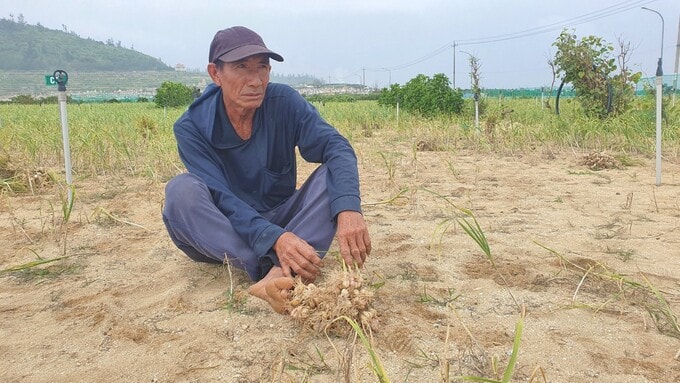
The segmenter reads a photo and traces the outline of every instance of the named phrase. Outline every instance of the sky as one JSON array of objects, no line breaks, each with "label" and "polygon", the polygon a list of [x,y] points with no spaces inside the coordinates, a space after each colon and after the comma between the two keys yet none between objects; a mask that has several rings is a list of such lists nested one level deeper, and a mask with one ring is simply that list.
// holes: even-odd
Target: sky
[{"label": "sky", "polygon": [[[628,66],[646,77],[654,76],[659,57],[663,54],[663,74],[675,74],[680,18],[680,0],[566,0],[311,0],[166,0],[162,1],[138,0],[0,0],[0,18],[22,15],[28,24],[40,24],[47,28],[72,31],[82,37],[102,41],[112,40],[124,46],[160,59],[168,65],[183,64],[189,68],[204,69],[207,63],[208,48],[216,31],[235,25],[246,26],[262,36],[267,46],[284,57],[284,63],[272,61],[273,73],[281,75],[311,75],[330,83],[358,83],[373,87],[385,87],[395,83],[404,84],[419,74],[431,76],[442,72],[456,87],[469,88],[469,55],[475,56],[481,64],[481,87],[486,88],[526,88],[550,86],[553,75],[547,61],[555,55],[553,43],[565,27],[580,38],[591,35],[600,37],[618,49],[619,40],[630,43],[631,52]],[[652,8],[657,14],[640,7]]]}]

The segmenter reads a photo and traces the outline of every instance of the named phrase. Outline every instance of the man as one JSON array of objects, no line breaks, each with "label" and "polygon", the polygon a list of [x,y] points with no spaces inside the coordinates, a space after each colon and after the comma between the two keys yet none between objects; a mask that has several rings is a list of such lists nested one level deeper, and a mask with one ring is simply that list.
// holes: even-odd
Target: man
[{"label": "man", "polygon": [[[218,263],[226,262],[245,271],[255,283],[248,289],[249,293],[268,302],[276,312],[284,313],[287,296],[297,274],[306,282],[312,282],[319,274],[323,256],[336,235],[341,256],[348,265],[362,266],[371,250],[370,238],[361,210],[356,156],[348,141],[320,117],[315,108],[290,87],[269,82],[271,68],[269,58],[282,62],[282,56],[268,49],[259,35],[244,27],[237,26],[216,32],[210,47],[208,72],[213,81],[173,126],[179,153],[188,171],[170,180],[167,185],[163,219],[172,241],[194,261]],[[321,164],[297,191],[296,146],[305,161]]]}]

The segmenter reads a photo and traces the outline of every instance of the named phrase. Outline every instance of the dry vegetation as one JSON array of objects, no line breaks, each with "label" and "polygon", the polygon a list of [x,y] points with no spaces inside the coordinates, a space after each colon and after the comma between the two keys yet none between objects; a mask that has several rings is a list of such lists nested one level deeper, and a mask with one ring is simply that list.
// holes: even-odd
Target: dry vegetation
[{"label": "dry vegetation", "polygon": [[346,335],[353,330],[348,321],[337,321],[338,318],[346,317],[356,322],[365,330],[370,331],[377,326],[377,319],[376,312],[371,306],[374,293],[370,286],[366,286],[361,270],[338,270],[323,280],[318,286],[314,283],[304,284],[298,277],[294,288],[291,292],[289,312],[290,316],[297,321],[304,327],[312,330],[317,333],[327,333],[335,335]]},{"label": "dry vegetation", "polygon": [[621,162],[613,156],[603,152],[593,152],[583,157],[580,163],[588,168],[592,170],[615,169],[620,169],[622,166]]}]

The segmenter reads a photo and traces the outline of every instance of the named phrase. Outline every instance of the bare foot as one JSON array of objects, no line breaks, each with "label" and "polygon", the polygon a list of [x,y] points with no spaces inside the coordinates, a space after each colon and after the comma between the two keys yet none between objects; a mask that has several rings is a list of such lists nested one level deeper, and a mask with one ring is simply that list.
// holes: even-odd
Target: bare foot
[{"label": "bare foot", "polygon": [[286,310],[285,306],[289,295],[289,290],[294,286],[294,281],[292,278],[283,276],[282,268],[274,266],[264,278],[248,288],[248,292],[254,296],[262,299],[269,303],[270,305],[277,313],[284,314]]}]

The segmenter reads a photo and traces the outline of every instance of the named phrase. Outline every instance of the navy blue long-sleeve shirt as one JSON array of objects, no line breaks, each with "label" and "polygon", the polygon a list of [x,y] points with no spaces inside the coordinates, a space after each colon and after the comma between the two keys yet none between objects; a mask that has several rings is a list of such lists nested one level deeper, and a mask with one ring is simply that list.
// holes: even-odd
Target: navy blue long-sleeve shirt
[{"label": "navy blue long-sleeve shirt", "polygon": [[361,211],[357,162],[355,153],[348,141],[319,115],[318,111],[296,91],[287,85],[271,83],[267,87],[262,105],[255,112],[251,136],[244,141],[237,135],[226,114],[221,89],[214,84],[209,85],[204,92],[175,123],[174,130],[180,156],[188,171],[200,177],[206,184],[218,208],[230,221],[243,240],[250,245],[258,256],[265,255],[284,231],[282,227],[271,223],[258,213],[271,210],[291,196],[295,190],[297,175],[295,146],[299,148],[301,156],[308,162],[327,164],[331,216],[336,217],[339,212],[347,210]]}]

